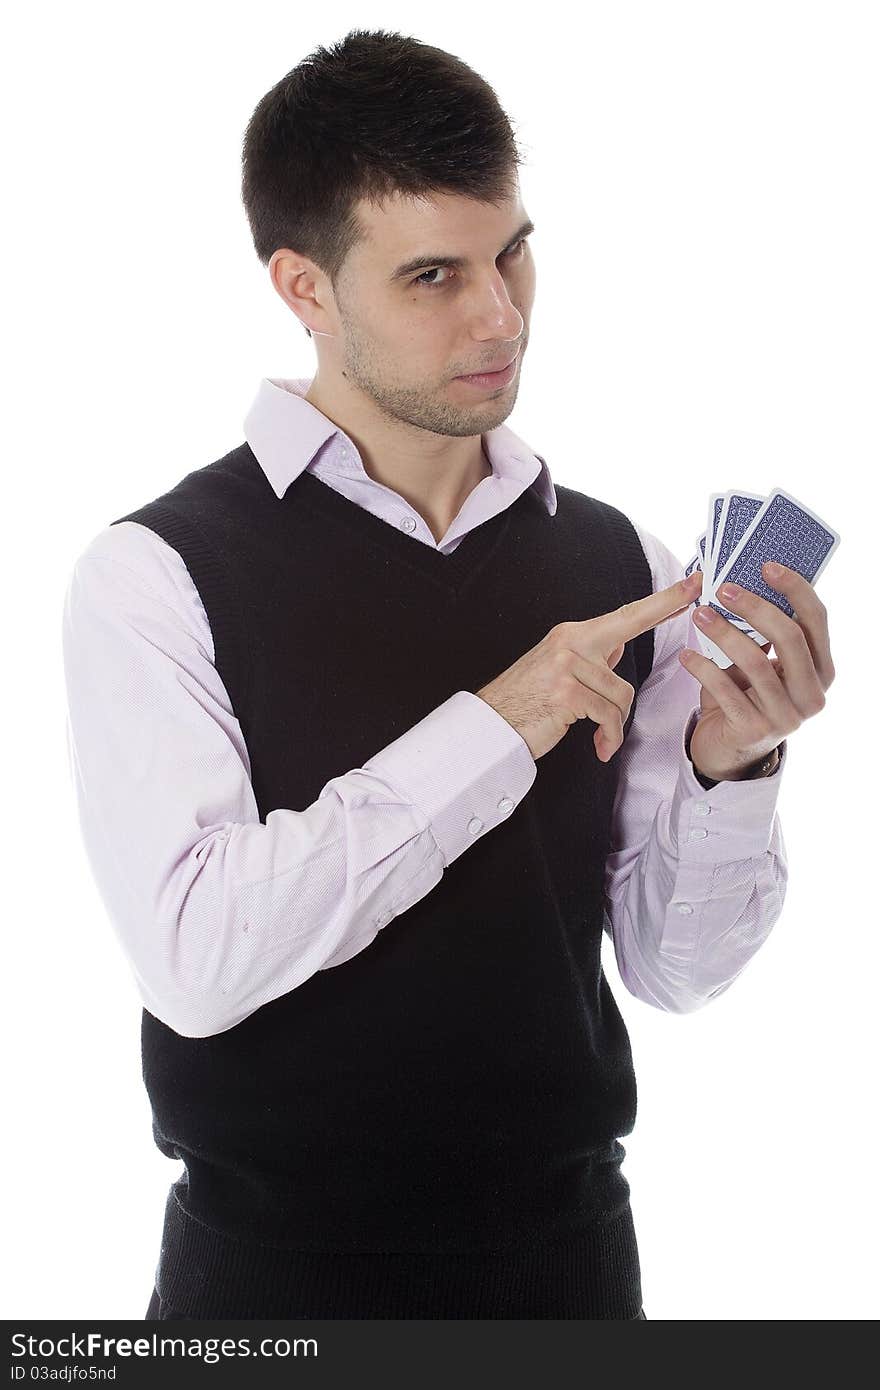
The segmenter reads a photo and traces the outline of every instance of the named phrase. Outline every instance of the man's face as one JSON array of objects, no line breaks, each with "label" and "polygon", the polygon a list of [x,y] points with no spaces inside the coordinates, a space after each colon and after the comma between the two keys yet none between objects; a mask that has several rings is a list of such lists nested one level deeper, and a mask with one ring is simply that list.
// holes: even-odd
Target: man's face
[{"label": "man's face", "polygon": [[[365,393],[390,416],[443,435],[468,436],[489,431],[504,421],[515,405],[535,290],[535,268],[527,238],[529,219],[518,194],[499,208],[457,195],[437,195],[429,201],[394,197],[378,208],[362,200],[357,214],[368,235],[349,254],[335,288],[336,327],[327,365]],[[459,379],[462,375],[496,369],[516,356],[511,379],[485,385]],[[401,269],[416,259],[427,264]]]}]

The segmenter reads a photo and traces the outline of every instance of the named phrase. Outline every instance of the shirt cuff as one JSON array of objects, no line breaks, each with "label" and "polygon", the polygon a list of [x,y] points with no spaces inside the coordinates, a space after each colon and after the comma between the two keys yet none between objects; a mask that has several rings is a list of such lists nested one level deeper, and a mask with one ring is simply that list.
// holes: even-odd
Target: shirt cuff
[{"label": "shirt cuff", "polygon": [[526,741],[492,706],[471,691],[458,691],[363,765],[389,782],[424,814],[447,866],[484,833],[509,817],[534,782],[538,769]]},{"label": "shirt cuff", "polygon": [[683,730],[680,744],[678,778],[672,801],[669,824],[670,836],[678,858],[682,863],[720,864],[765,855],[769,849],[787,751],[785,741],[780,746],[780,761],[774,773],[762,778],[740,781],[721,781],[708,791],[697,781],[691,761],[686,751],[687,740],[701,715],[697,706],[690,713]]}]

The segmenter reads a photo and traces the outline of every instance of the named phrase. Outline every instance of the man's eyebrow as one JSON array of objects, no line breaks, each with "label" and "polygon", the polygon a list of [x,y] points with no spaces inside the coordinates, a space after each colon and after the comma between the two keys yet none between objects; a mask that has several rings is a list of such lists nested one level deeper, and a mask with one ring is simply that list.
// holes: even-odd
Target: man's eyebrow
[{"label": "man's eyebrow", "polygon": [[[460,256],[436,255],[418,257],[410,260],[397,267],[389,278],[392,282],[402,279],[420,270],[441,267],[465,268],[469,265],[468,259]],[[502,250],[506,250],[515,243],[535,230],[532,220],[526,220]]]}]

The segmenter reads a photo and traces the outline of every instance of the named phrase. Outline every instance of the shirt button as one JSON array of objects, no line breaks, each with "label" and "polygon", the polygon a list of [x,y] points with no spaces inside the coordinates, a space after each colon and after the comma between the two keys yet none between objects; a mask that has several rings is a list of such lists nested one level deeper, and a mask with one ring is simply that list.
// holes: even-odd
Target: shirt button
[{"label": "shirt button", "polygon": [[416,523],[412,517],[403,517],[399,524],[400,529],[409,532],[413,531],[415,529]]},{"label": "shirt button", "polygon": [[677,906],[677,911],[681,914],[692,914],[693,910],[692,906],[687,903],[679,903]]},{"label": "shirt button", "polygon": [[506,797],[498,802],[498,809],[504,813],[508,812],[513,808],[514,804],[512,799]]},{"label": "shirt button", "polygon": [[377,916],[375,920],[377,927],[384,927],[390,919],[391,913],[384,911]]},{"label": "shirt button", "polygon": [[698,828],[691,830],[689,838],[692,839],[699,839],[707,837],[708,831],[704,828]]},{"label": "shirt button", "polygon": [[700,802],[696,802],[693,808],[695,814],[697,815],[704,816],[710,814],[711,809],[708,803]]},{"label": "shirt button", "polygon": [[483,822],[479,818],[475,817],[469,821],[467,828],[468,834],[475,835],[483,828]]}]

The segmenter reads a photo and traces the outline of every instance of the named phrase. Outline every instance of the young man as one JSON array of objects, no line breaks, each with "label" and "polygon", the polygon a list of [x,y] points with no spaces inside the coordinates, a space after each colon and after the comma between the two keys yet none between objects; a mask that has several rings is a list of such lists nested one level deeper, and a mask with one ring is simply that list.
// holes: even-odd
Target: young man
[{"label": "young man", "polygon": [[[817,665],[791,664],[791,680],[734,627],[716,640],[744,667],[693,666],[704,695],[679,658],[692,594],[672,553],[610,504],[553,483],[547,463],[504,424],[518,398],[536,278],[511,129],[490,87],[457,58],[399,34],[355,32],[287,74],[258,104],[245,134],[243,196],[257,251],[276,291],[316,343],[313,379],[263,379],[245,422],[245,442],[104,529],[78,560],[66,600],[64,638],[73,761],[89,858],[143,996],[143,1070],[158,1148],[186,1166],[170,1191],[149,1317],[643,1317],[638,1253],[620,1140],[635,1125],[636,1095],[629,1040],[599,959],[606,929],[628,990],[661,1010],[692,1011],[729,986],[779,918],[787,874],[776,804],[793,708],[830,669],[824,613],[806,582],[790,576],[800,626],[769,605],[758,626],[785,656],[808,634]],[[733,741],[730,712],[775,681],[774,705],[752,741]],[[723,924],[708,889],[713,876],[725,881]]]}]

